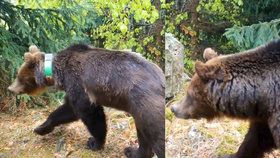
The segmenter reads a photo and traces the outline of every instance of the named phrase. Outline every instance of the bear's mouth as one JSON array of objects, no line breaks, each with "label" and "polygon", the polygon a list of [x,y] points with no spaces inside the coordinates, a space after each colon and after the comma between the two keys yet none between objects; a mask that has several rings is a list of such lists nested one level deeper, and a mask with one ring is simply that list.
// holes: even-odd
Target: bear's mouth
[{"label": "bear's mouth", "polygon": [[20,92],[9,90],[13,95],[20,95],[24,93],[22,92]]},{"label": "bear's mouth", "polygon": [[176,117],[182,119],[192,119],[192,116],[189,114],[184,114],[176,112],[173,112]]},{"label": "bear's mouth", "polygon": [[186,114],[181,118],[186,119],[194,119],[191,114]]},{"label": "bear's mouth", "polygon": [[18,90],[14,90],[16,89],[12,86],[9,86],[8,89],[8,91],[15,95],[23,94],[22,93],[22,91]]}]

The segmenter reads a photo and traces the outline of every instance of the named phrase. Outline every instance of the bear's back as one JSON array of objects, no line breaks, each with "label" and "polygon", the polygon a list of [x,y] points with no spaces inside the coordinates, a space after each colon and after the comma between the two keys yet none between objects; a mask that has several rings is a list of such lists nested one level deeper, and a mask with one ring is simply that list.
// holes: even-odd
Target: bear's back
[{"label": "bear's back", "polygon": [[274,71],[280,71],[280,40],[275,40],[265,45],[243,52],[238,53],[236,54],[221,56],[220,58],[222,65],[229,72],[233,74],[251,74],[260,75],[266,73],[270,73]]}]

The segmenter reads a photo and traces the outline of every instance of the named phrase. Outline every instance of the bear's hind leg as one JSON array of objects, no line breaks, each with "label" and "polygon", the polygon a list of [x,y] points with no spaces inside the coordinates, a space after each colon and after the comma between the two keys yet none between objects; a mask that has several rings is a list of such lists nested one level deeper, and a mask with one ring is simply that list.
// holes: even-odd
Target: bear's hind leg
[{"label": "bear's hind leg", "polygon": [[273,114],[269,117],[268,122],[269,127],[274,139],[275,143],[278,148],[280,147],[280,134],[279,136],[280,130],[280,112],[277,112]]},{"label": "bear's hind leg", "polygon": [[81,118],[81,119],[86,126],[88,130],[93,137],[89,138],[87,145],[91,150],[99,150],[103,148],[105,143],[106,135],[107,131],[106,120],[103,108],[102,106],[95,105],[91,104],[93,105],[89,105],[89,107],[80,112]]},{"label": "bear's hind leg", "polygon": [[124,152],[126,156],[126,157],[131,158],[151,158],[153,155],[152,149],[149,142],[146,140],[141,130],[137,129],[137,133],[139,148],[133,147],[129,147],[125,148]]},{"label": "bear's hind leg", "polygon": [[65,97],[65,103],[59,107],[49,115],[46,121],[41,125],[34,129],[34,131],[36,134],[43,135],[47,134],[53,131],[54,127],[59,125],[72,122],[78,120],[78,118],[75,114],[72,108],[69,104],[67,97]]},{"label": "bear's hind leg", "polygon": [[90,102],[88,96],[85,92],[84,88],[80,87],[80,85],[73,85],[75,86],[71,86],[67,87],[66,92],[68,94],[69,98],[69,103],[70,101],[72,107],[87,128],[89,132],[93,137],[88,140],[87,144],[90,150],[101,150],[104,146],[107,132],[107,128],[105,115],[104,112],[103,107]]},{"label": "bear's hind leg", "polygon": [[223,157],[226,158],[262,158],[265,152],[269,152],[271,150],[275,147],[275,144],[271,133],[267,123],[265,122],[253,122],[253,120],[250,124],[250,127],[248,132],[246,135],[244,140],[238,150],[237,153],[227,156]]}]

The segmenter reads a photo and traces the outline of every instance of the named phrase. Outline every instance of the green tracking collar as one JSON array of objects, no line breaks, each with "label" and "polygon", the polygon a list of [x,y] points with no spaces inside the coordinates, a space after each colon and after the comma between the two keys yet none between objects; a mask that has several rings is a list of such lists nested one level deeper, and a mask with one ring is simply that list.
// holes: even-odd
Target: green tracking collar
[{"label": "green tracking collar", "polygon": [[52,68],[53,54],[45,54],[44,68],[44,72],[45,76],[49,77],[52,76]]}]

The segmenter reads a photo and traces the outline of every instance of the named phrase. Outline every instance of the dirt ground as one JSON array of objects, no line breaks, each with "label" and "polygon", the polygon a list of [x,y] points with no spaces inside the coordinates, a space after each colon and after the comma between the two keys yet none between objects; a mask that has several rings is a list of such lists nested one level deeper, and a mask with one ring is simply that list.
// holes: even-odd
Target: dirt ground
[{"label": "dirt ground", "polygon": [[[228,154],[235,153],[243,140],[245,135],[248,130],[248,122],[244,121],[228,119],[228,118],[221,119],[208,122],[202,119],[200,120],[186,120],[178,119],[173,116],[171,119],[166,120],[166,157],[169,158],[217,158],[222,155]],[[265,155],[265,158],[280,158],[280,154],[279,150],[274,150],[274,151]],[[167,107],[166,111],[169,113],[169,109]]]},{"label": "dirt ground", "polygon": [[89,137],[89,134],[83,124],[79,121],[58,127],[51,133],[45,136],[40,136],[33,133],[33,129],[42,123],[47,117],[49,113],[55,109],[55,107],[45,107],[47,108],[27,109],[15,115],[7,113],[0,112],[0,158],[20,158],[24,157],[31,158],[36,158],[40,157],[45,158],[62,158],[66,157],[73,158],[86,158],[90,157],[101,158],[119,158],[125,157],[123,153],[124,148],[131,145],[137,146],[137,140],[135,126],[132,117],[128,117],[125,113],[111,109],[106,109],[108,129],[106,144],[104,149],[96,152],[86,149],[86,143]]},{"label": "dirt ground", "polygon": [[[132,117],[129,117],[126,113],[107,108],[105,110],[107,117],[108,131],[105,149],[96,152],[86,149],[86,144],[87,140],[90,136],[82,122],[78,121],[73,123],[57,127],[53,132],[45,136],[40,136],[33,133],[33,129],[42,123],[55,108],[55,106],[50,107],[31,109],[26,109],[15,114],[0,112],[0,158],[36,158],[40,157],[45,158],[87,158],[91,157],[100,158],[125,158],[123,151],[125,147],[132,145],[137,147],[137,140],[135,127]],[[248,128],[248,123],[244,121],[225,119],[215,120],[211,122],[204,120],[184,120],[175,118],[170,112],[169,108],[167,108],[166,131],[166,158],[216,158],[221,155],[228,154],[236,152],[246,133]],[[266,155],[265,158],[280,158],[280,153],[278,149]]]}]

